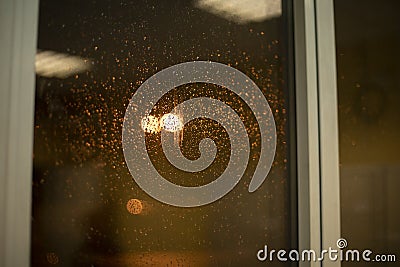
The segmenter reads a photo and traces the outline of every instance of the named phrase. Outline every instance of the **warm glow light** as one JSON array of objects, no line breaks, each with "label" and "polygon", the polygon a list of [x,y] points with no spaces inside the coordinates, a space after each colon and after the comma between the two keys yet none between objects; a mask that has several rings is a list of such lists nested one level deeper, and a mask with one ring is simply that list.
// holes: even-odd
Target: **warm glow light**
[{"label": "warm glow light", "polygon": [[229,20],[241,24],[252,22],[261,22],[267,19],[281,16],[281,0],[213,0],[198,0],[195,4],[196,7]]},{"label": "warm glow light", "polygon": [[183,125],[182,126],[182,121],[180,117],[178,115],[170,113],[168,113],[162,116],[160,124],[162,129],[163,129],[170,132],[176,132],[182,129]]},{"label": "warm glow light", "polygon": [[158,118],[155,117],[151,115],[147,116],[145,116],[141,121],[141,126],[143,130],[144,131],[148,133],[155,133],[160,131],[160,124]]},{"label": "warm glow light", "polygon": [[54,253],[54,252],[50,252],[46,254],[46,258],[48,263],[54,265],[58,264],[59,263],[59,259],[57,255],[57,254]]},{"label": "warm glow light", "polygon": [[136,215],[141,214],[143,209],[143,205],[141,201],[137,199],[131,199],[127,201],[126,207],[129,213]]}]

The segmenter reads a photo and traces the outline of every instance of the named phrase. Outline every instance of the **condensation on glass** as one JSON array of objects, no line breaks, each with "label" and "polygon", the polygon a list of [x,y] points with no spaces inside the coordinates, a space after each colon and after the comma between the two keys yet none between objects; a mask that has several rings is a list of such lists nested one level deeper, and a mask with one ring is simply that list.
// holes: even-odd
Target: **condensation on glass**
[{"label": "condensation on glass", "polygon": [[[400,196],[398,192],[400,187],[400,108],[400,75],[400,24],[398,20],[398,11],[400,6],[398,1],[341,1],[335,1],[336,24],[339,121],[341,198],[342,237],[346,238],[350,247],[361,249],[370,249],[376,254],[397,254],[397,262],[400,256],[398,248],[400,247],[400,215],[399,210]],[[394,263],[368,263],[368,266],[399,266]],[[364,263],[342,263],[343,266],[364,266]]]},{"label": "condensation on glass", "polygon": [[[286,4],[275,0],[253,1],[234,1],[230,4],[217,0],[171,1],[63,1],[41,0],[40,5],[40,19],[36,70],[37,74],[35,119],[31,264],[36,266],[252,266],[265,264],[257,260],[256,253],[266,245],[273,248],[294,248],[296,242],[296,222],[291,164],[294,146],[291,142],[294,131],[292,124],[289,79],[289,28]],[[122,129],[125,112],[130,100],[137,90],[147,79],[167,67],[190,61],[211,61],[225,64],[242,72],[255,82],[270,105],[275,120],[277,141],[275,158],[267,178],[258,190],[252,193],[248,191],[249,184],[260,157],[261,132],[253,113],[243,100],[227,88],[209,83],[199,82],[178,86],[164,95],[155,104],[151,114],[138,120],[145,134],[148,154],[159,174],[172,183],[183,186],[195,187],[207,184],[217,179],[228,165],[231,145],[226,129],[216,121],[208,118],[197,118],[183,125],[182,114],[172,112],[176,106],[191,99],[206,97],[223,101],[236,112],[246,127],[250,148],[249,159],[242,179],[227,195],[207,205],[188,208],[171,206],[153,199],[136,184],[125,162],[122,146]],[[163,152],[161,134],[163,130],[171,132],[185,157],[191,161],[200,158],[199,143],[205,138],[212,139],[216,145],[215,158],[206,169],[196,172],[182,171],[171,164]],[[287,263],[272,262],[269,266],[287,266]]]}]

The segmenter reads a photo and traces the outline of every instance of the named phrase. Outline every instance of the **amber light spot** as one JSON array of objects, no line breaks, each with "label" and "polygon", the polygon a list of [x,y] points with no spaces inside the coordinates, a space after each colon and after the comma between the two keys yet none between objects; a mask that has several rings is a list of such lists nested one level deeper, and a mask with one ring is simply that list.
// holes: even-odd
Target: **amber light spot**
[{"label": "amber light spot", "polygon": [[46,258],[48,263],[55,265],[59,263],[59,259],[56,253],[52,252],[50,252],[46,254]]},{"label": "amber light spot", "polygon": [[143,130],[144,131],[148,133],[156,133],[160,131],[160,126],[158,118],[155,117],[151,115],[147,116],[145,116],[141,121],[141,126]]},{"label": "amber light spot", "polygon": [[137,215],[138,214],[142,213],[143,207],[143,205],[141,201],[137,199],[130,199],[127,203],[127,205],[126,206],[129,213]]}]

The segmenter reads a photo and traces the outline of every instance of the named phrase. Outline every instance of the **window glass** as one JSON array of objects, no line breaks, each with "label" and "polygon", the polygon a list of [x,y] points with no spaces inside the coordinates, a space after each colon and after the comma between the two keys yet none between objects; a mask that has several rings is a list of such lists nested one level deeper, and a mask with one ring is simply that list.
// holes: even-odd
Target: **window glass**
[{"label": "window glass", "polygon": [[[290,81],[290,38],[288,4],[276,0],[227,2],[216,0],[175,1],[110,1],[106,0],[76,1],[57,1],[41,0],[37,59],[34,153],[32,234],[32,266],[58,265],[63,266],[252,266],[264,263],[257,260],[256,252],[266,245],[272,248],[294,248],[297,242],[294,179],[294,135]],[[195,191],[220,179],[224,174],[228,185]],[[270,266],[285,266],[289,263],[273,261]],[[191,106],[192,101],[203,101]]]},{"label": "window glass", "polygon": [[[399,1],[347,1],[335,0],[336,24],[339,119],[340,162],[342,236],[347,239],[350,248],[369,249],[376,254],[396,254],[400,245],[400,218],[398,205],[400,198],[398,191],[400,184],[400,111],[399,107],[400,97],[400,65],[399,61],[400,31],[397,11],[400,7]],[[397,266],[396,263],[367,263],[371,266]],[[364,263],[348,263],[344,262],[342,266],[364,266]]]}]

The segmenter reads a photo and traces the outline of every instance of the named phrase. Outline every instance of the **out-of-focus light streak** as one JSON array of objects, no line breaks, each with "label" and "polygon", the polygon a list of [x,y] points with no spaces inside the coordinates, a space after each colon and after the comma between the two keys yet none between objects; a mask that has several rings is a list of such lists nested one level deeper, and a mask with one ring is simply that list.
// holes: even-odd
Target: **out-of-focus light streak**
[{"label": "out-of-focus light streak", "polygon": [[253,22],[261,22],[273,18],[281,16],[282,12],[281,4],[281,0],[228,0],[230,1],[222,0],[198,0],[194,3],[196,7],[239,24],[243,24]]},{"label": "out-of-focus light streak", "polygon": [[43,77],[54,78],[52,77],[63,79],[91,69],[90,60],[76,56],[60,53],[52,51],[38,51],[35,60],[35,64],[36,74]]}]

